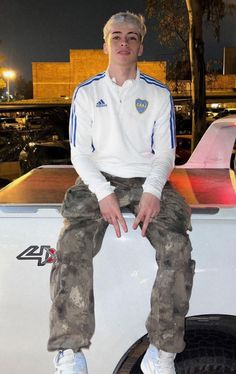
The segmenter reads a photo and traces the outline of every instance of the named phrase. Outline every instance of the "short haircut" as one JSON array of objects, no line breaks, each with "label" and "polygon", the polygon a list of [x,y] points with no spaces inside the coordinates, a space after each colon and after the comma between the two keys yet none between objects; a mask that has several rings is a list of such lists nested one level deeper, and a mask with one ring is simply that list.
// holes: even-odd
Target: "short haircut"
[{"label": "short haircut", "polygon": [[139,29],[141,41],[142,43],[147,30],[145,24],[145,20],[143,15],[139,14],[139,15],[127,11],[125,12],[120,12],[113,15],[110,18],[105,25],[103,29],[103,37],[105,42],[110,32],[111,26],[111,25],[117,23],[128,23],[134,25]]}]

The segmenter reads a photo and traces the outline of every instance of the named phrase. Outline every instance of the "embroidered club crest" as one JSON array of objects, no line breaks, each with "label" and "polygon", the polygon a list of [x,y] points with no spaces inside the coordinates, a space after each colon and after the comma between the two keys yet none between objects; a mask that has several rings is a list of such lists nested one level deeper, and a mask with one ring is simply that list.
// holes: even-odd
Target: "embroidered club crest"
[{"label": "embroidered club crest", "polygon": [[136,98],[135,105],[137,110],[140,114],[144,112],[146,111],[144,110],[146,110],[148,106],[148,102],[147,100],[137,99]]}]

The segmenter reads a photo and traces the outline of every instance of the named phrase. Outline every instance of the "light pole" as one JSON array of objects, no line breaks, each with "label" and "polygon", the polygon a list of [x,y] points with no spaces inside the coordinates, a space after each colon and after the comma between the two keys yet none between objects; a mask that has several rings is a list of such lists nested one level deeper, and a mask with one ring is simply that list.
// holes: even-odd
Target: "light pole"
[{"label": "light pole", "polygon": [[3,72],[3,77],[5,78],[7,85],[7,102],[9,102],[10,98],[10,80],[11,80],[15,78],[15,72],[12,70],[6,70],[4,71]]}]

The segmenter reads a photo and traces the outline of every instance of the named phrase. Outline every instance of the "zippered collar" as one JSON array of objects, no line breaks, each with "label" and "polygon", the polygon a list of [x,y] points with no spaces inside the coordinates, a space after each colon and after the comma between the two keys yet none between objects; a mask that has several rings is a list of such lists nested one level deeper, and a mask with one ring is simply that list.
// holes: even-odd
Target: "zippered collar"
[{"label": "zippered collar", "polygon": [[126,87],[135,86],[139,80],[140,78],[140,71],[137,67],[136,75],[135,79],[127,79],[122,86],[118,86],[116,83],[116,81],[115,77],[110,77],[108,70],[108,68],[105,72],[105,78],[108,84],[112,86],[117,85],[115,86],[121,87],[121,90]]}]

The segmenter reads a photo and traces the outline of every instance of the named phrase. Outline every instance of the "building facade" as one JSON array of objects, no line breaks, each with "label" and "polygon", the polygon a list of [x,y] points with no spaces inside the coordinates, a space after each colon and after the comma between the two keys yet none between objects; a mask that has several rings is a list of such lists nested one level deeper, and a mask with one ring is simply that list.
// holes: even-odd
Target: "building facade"
[{"label": "building facade", "polygon": [[[108,62],[107,55],[104,54],[103,50],[70,50],[70,55],[69,62],[36,62],[32,63],[33,93],[34,99],[59,98],[64,98],[66,97],[71,98],[74,90],[77,85],[93,75],[106,70]],[[141,61],[137,64],[142,72],[143,72],[152,76],[164,83],[166,82],[166,62],[158,61],[153,62]]]}]

